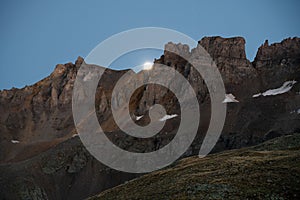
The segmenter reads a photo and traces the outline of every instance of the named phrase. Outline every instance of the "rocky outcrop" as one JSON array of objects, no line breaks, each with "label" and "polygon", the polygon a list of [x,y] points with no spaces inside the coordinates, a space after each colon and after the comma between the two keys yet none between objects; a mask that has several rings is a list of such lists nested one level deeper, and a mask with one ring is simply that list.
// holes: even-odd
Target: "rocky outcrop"
[{"label": "rocky outcrop", "polygon": [[[48,77],[31,86],[20,89],[14,89],[0,91],[0,148],[0,175],[1,185],[7,185],[0,192],[3,198],[17,198],[19,194],[23,195],[32,194],[45,199],[80,199],[91,195],[135,177],[136,175],[117,172],[109,169],[93,159],[81,145],[79,140],[76,136],[72,113],[71,101],[74,82],[78,69],[84,61],[79,57],[74,64],[70,63],[57,65],[53,73]],[[246,58],[245,49],[245,40],[240,37],[232,38],[206,37],[201,40],[196,48],[190,50],[187,45],[170,43],[166,44],[164,54],[160,58],[155,60],[155,64],[164,64],[177,70],[187,79],[195,91],[200,104],[201,120],[197,137],[184,156],[188,156],[197,154],[209,123],[210,113],[210,97],[203,79],[187,61],[172,52],[183,52],[185,56],[196,62],[199,57],[200,45],[210,54],[222,75],[227,93],[232,93],[240,103],[228,103],[227,108],[227,115],[225,125],[219,141],[213,152],[253,145],[274,137],[296,132],[300,130],[300,116],[297,111],[300,107],[300,59],[300,38],[290,38],[279,43],[270,45],[266,43],[260,47],[255,59],[252,63]],[[115,101],[111,101],[112,90],[117,81],[128,70],[116,71],[107,69],[99,82],[95,98],[95,105],[98,119],[107,136],[118,146],[129,151],[138,152],[149,152],[165,146],[174,136],[180,122],[180,116],[167,121],[162,131],[154,137],[149,139],[133,138],[119,130],[111,114],[111,106],[122,103],[127,95],[126,91],[120,93]],[[153,104],[158,103],[165,106],[168,114],[180,114],[178,102],[172,92],[162,86],[150,84],[142,87],[135,91],[130,102],[130,108],[132,119],[136,116],[144,116],[135,123],[145,126],[149,121],[148,110]],[[269,89],[279,88],[284,82],[290,80],[298,81],[289,91],[279,95],[253,98],[254,94],[261,93]],[[15,183],[17,177],[22,177]]]},{"label": "rocky outcrop", "polygon": [[282,84],[282,81],[292,80],[300,77],[295,77],[295,75],[300,73],[299,65],[300,59],[300,54],[299,50],[300,46],[300,38],[288,38],[279,43],[269,45],[267,39],[264,44],[259,47],[257,54],[253,63],[253,65],[258,72],[262,76],[261,80],[263,89],[270,87],[277,87]]},{"label": "rocky outcrop", "polygon": [[[280,135],[284,133],[290,133],[298,130],[299,116],[292,111],[298,109],[300,100],[298,95],[300,78],[299,73],[300,68],[299,55],[300,51],[299,44],[299,38],[287,39],[272,45],[271,50],[265,52],[264,56],[276,60],[289,60],[289,64],[284,67],[275,62],[266,69],[266,63],[257,62],[261,57],[261,50],[259,50],[254,61],[250,62],[246,57],[245,50],[245,40],[240,37],[231,38],[211,37],[206,37],[198,42],[211,56],[214,60],[223,78],[227,93],[232,93],[241,102],[234,104],[228,104],[226,121],[220,141],[214,150],[221,150],[225,148],[239,148],[244,146],[256,144],[262,141],[270,135]],[[209,104],[209,95],[201,77],[190,66],[185,60],[176,55],[165,50],[164,55],[159,59],[155,61],[175,68],[186,76],[195,90],[197,91],[199,101],[202,102],[202,115],[199,132],[203,132],[207,126],[206,118],[209,118],[209,110],[205,109]],[[283,83],[290,80],[297,81],[290,92],[280,95],[265,98],[261,97],[253,99],[253,95],[267,90],[281,87]],[[181,44],[168,43],[165,49],[169,48],[173,51],[182,51],[190,58],[197,58],[197,53],[199,46],[189,51],[187,47]],[[283,53],[285,48],[287,53]],[[278,134],[269,134],[275,132]],[[196,139],[196,143],[200,143]]]},{"label": "rocky outcrop", "polygon": [[1,162],[17,158],[15,147],[11,145],[11,140],[16,140],[21,141],[19,145],[28,150],[28,157],[32,156],[32,145],[36,145],[43,143],[43,147],[46,142],[48,147],[53,145],[60,141],[66,137],[70,137],[73,133],[74,128],[71,107],[72,90],[78,68],[80,63],[73,65],[71,62],[64,65],[58,64],[52,74],[48,77],[31,86],[26,86],[25,88],[8,90],[1,91],[0,100],[0,111],[5,114],[0,116],[1,131],[0,140],[1,152],[5,152],[0,157]]},{"label": "rocky outcrop", "polygon": [[[241,37],[229,38],[224,39],[220,37],[206,37],[199,41],[199,45],[206,49],[207,51],[212,57],[216,63],[224,81],[228,93],[235,93],[239,99],[247,96],[247,93],[244,93],[244,88],[247,87],[247,92],[253,92],[258,89],[259,85],[258,78],[258,73],[253,67],[250,61],[246,58],[245,47],[245,39]],[[248,86],[251,85],[251,88]]]}]

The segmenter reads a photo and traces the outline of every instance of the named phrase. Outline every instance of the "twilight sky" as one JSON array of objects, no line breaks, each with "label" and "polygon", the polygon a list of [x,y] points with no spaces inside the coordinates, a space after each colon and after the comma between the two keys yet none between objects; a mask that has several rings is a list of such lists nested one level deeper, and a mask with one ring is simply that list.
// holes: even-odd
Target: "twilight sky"
[{"label": "twilight sky", "polygon": [[[74,62],[78,56],[84,57],[99,43],[112,35],[129,29],[141,27],[162,27],[177,30],[197,40],[205,36],[220,36],[224,37],[241,36],[246,39],[246,51],[248,58],[252,61],[259,46],[268,38],[269,43],[278,42],[287,37],[300,36],[300,1],[294,0],[267,0],[263,1],[259,0],[244,1],[236,0],[221,1],[209,0],[205,1],[197,0],[183,1],[159,0],[143,1],[139,0],[81,1],[59,1],[55,0],[47,1],[29,0],[25,1],[19,0],[1,0],[0,5],[0,59],[2,60],[0,72],[0,89],[9,89],[13,87],[21,87],[32,84],[49,75],[58,63]],[[161,55],[161,51],[155,50],[143,50],[145,51],[134,52],[122,57],[113,64],[115,69],[129,68],[157,58]]]}]

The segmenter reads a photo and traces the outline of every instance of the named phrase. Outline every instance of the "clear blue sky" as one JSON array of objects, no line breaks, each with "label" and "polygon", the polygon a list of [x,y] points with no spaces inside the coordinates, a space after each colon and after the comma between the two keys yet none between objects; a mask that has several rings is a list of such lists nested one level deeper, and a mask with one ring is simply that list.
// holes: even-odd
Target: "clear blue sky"
[{"label": "clear blue sky", "polygon": [[[79,55],[85,57],[98,43],[112,35],[125,30],[138,27],[153,26],[171,28],[186,34],[196,40],[200,39],[204,36],[213,36],[218,35],[223,37],[242,36],[246,39],[246,47],[247,55],[250,60],[254,58],[257,48],[267,39],[271,42],[278,42],[287,37],[300,36],[300,1],[294,0],[268,0],[264,1],[260,0],[242,1],[238,0],[218,1],[211,0],[205,1],[198,0],[190,1],[154,1],[137,1],[124,0],[116,1],[62,1],[1,0],[0,7],[0,43],[0,56],[1,60],[0,81],[0,89],[8,89],[12,87],[21,87],[32,84],[49,75],[58,63],[74,62]],[[124,65],[119,68],[127,68],[134,63],[140,64],[146,60],[153,60],[154,57],[158,57],[161,52],[153,51],[136,53],[134,62],[132,56],[122,61]]]}]

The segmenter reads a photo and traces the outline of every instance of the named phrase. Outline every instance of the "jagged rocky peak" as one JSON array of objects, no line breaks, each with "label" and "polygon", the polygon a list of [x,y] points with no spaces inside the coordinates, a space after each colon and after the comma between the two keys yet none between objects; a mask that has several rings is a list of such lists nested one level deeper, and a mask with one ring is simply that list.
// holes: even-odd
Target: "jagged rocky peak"
[{"label": "jagged rocky peak", "polygon": [[[188,45],[179,43],[178,44],[171,42],[170,42],[166,44],[164,48],[164,54],[158,59],[156,59],[155,58],[154,63],[163,64],[172,67],[180,72],[182,72],[187,62],[186,59],[190,57],[191,55],[190,48]],[[182,57],[178,55],[183,55]]]},{"label": "jagged rocky peak", "polygon": [[208,51],[208,52],[214,59],[218,57],[234,58],[241,59],[246,59],[245,46],[245,39],[242,37],[223,38],[219,36],[214,36],[216,37],[205,37],[201,39],[198,43],[199,44]]},{"label": "jagged rocky peak", "polygon": [[67,73],[72,72],[77,72],[77,71],[83,62],[84,60],[83,58],[79,56],[75,62],[75,64],[74,64],[71,62],[64,64],[57,64],[54,70],[51,75],[53,77],[61,76]]},{"label": "jagged rocky peak", "polygon": [[266,40],[259,48],[255,58],[253,62],[253,65],[258,72],[263,77],[262,81],[263,87],[267,88],[270,87],[278,87],[285,81],[293,80],[300,81],[299,78],[295,80],[295,75],[300,73],[300,69],[299,65],[300,61],[300,38],[295,37],[293,38],[288,38],[279,43],[276,43],[269,45],[269,42]]},{"label": "jagged rocky peak", "polygon": [[84,62],[84,58],[83,58],[80,56],[79,55],[76,61],[75,60],[75,65],[76,67],[80,67],[80,65]]},{"label": "jagged rocky peak", "polygon": [[[238,94],[239,98],[242,98],[246,95],[243,90],[243,86],[245,87],[252,82],[257,82],[258,76],[257,72],[253,67],[250,61],[247,59],[245,49],[245,39],[242,37],[224,38],[217,36],[215,37],[205,37],[200,40],[198,44],[197,48],[192,50],[192,54],[197,51],[198,48],[200,48],[200,45],[208,52],[213,59],[217,66],[221,74],[226,87],[227,93],[234,93]],[[259,87],[258,84],[251,84],[254,92]]]},{"label": "jagged rocky peak", "polygon": [[254,62],[257,67],[259,67],[262,65],[269,64],[267,65],[276,64],[280,64],[285,65],[290,60],[296,59],[299,60],[300,58],[300,38],[295,37],[293,38],[289,38],[285,39],[279,43],[275,43],[270,45],[269,44],[267,39],[259,48],[255,58]]},{"label": "jagged rocky peak", "polygon": [[[76,77],[77,71],[83,61],[84,60],[80,56],[75,63],[58,64],[50,75],[33,85],[18,89],[6,90],[0,91],[0,112],[3,113],[0,117],[0,124],[6,124],[1,127],[0,144],[4,153],[0,157],[0,162],[4,160],[13,158],[14,156],[5,152],[12,152],[10,148],[17,148],[11,145],[11,140],[18,140],[25,149],[30,149],[32,144],[38,144],[40,142],[48,142],[52,144],[56,143],[55,139],[64,137],[73,134],[70,132],[74,129],[71,108],[71,104],[73,85]],[[26,156],[32,156],[29,151]],[[41,149],[47,146],[45,143]]]},{"label": "jagged rocky peak", "polygon": [[250,62],[247,60],[245,50],[245,39],[242,37],[223,38],[219,36],[212,37],[205,37],[198,41],[198,46],[190,51],[189,45],[178,43],[180,44],[175,44],[170,42],[165,45],[165,49],[164,54],[160,59],[156,60],[156,62],[165,64],[169,66],[173,63],[179,64],[176,61],[180,60],[176,54],[170,52],[174,52],[176,53],[180,51],[184,56],[184,57],[188,58],[192,55],[196,56],[199,45],[200,45],[207,51],[214,60],[219,61],[226,59],[231,61],[235,59],[239,59],[243,60],[243,63],[249,66]]},{"label": "jagged rocky peak", "polygon": [[182,44],[180,43],[176,44],[172,42],[170,42],[166,44],[164,48],[165,49],[164,52],[165,57],[167,57],[171,54],[169,53],[172,52],[179,54],[179,51],[183,56],[184,57],[188,58],[190,54],[190,47],[186,44]]}]

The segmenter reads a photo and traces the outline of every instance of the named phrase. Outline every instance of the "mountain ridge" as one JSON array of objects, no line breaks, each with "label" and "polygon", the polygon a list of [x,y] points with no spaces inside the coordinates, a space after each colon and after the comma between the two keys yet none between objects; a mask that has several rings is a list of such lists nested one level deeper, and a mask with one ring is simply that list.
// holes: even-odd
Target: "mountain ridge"
[{"label": "mountain ridge", "polygon": [[[1,178],[5,187],[0,193],[4,196],[16,197],[20,195],[35,192],[49,199],[64,199],[69,198],[78,199],[87,197],[136,177],[138,175],[119,172],[110,169],[97,161],[88,154],[80,144],[73,120],[71,104],[73,87],[78,69],[84,60],[80,56],[75,63],[58,64],[50,75],[33,85],[20,89],[4,90],[0,91],[0,150]],[[300,38],[287,39],[280,43],[273,45],[266,44],[261,46],[256,61],[251,62],[246,58],[245,49],[245,40],[241,38],[206,37],[199,42],[213,58],[223,78],[227,93],[232,93],[240,102],[227,104],[227,116],[221,137],[212,152],[216,152],[255,145],[272,138],[300,131],[300,116],[294,111],[300,108],[300,55]],[[172,140],[178,127],[180,116],[167,120],[162,132],[152,139],[146,140],[137,140],[124,134],[116,125],[111,114],[110,105],[117,103],[111,101],[111,92],[116,82],[127,70],[119,71],[107,69],[98,85],[95,97],[95,105],[98,119],[106,134],[117,146],[135,152],[147,152],[156,150],[162,147]],[[182,157],[192,156],[197,154],[209,123],[210,111],[210,97],[202,78],[190,65],[187,61],[171,53],[168,49],[185,52],[193,59],[197,59],[198,53],[197,47],[191,50],[185,45],[180,44],[168,43],[162,56],[154,61],[155,64],[162,64],[172,67],[178,71],[189,81],[196,93],[200,105],[201,119],[197,136],[191,146]],[[132,116],[145,116],[135,123],[142,125],[149,123],[148,109],[155,103],[159,103],[166,107],[168,114],[179,113],[176,98],[168,89],[154,85],[149,85],[138,89],[134,94],[130,103]],[[280,95],[252,98],[254,94],[261,93],[267,90],[281,87],[284,82],[292,80],[297,81],[289,91]],[[123,102],[126,95],[125,91],[119,97],[118,102]],[[88,171],[101,173],[93,179],[94,175]],[[58,184],[62,189],[55,191]],[[74,147],[74,153],[67,150]],[[57,157],[61,158],[61,162],[56,161]],[[83,185],[92,184],[90,188]],[[101,176],[110,178],[104,180]],[[81,192],[80,187],[85,188]]]}]

